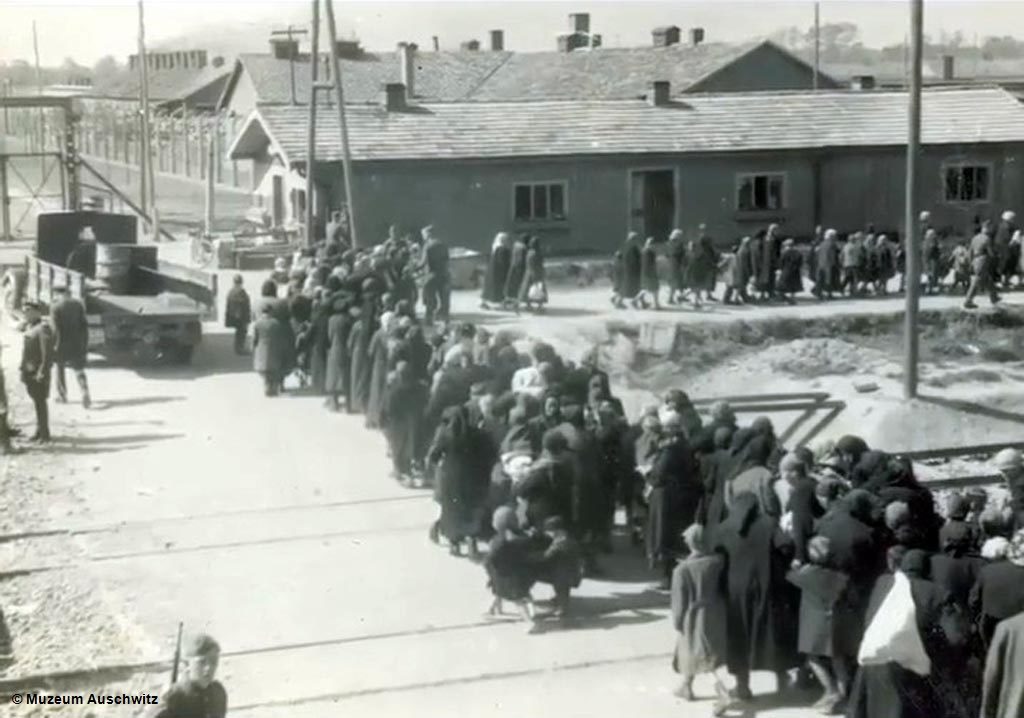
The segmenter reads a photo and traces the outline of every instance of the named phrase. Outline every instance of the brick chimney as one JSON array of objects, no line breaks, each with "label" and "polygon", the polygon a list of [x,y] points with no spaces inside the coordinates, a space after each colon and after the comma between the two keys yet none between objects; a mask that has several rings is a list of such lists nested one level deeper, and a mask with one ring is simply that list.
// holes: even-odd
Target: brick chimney
[{"label": "brick chimney", "polygon": [[490,50],[494,52],[499,52],[504,50],[504,31],[499,29],[499,30],[490,30]]},{"label": "brick chimney", "polygon": [[588,13],[574,13],[569,15],[569,29],[570,33],[576,33],[589,34],[590,30],[590,17]]},{"label": "brick chimney", "polygon": [[955,79],[955,57],[952,55],[942,55],[942,79],[947,81]]},{"label": "brick chimney", "polygon": [[689,45],[696,47],[705,41],[705,32],[704,28],[698,27],[689,29]]},{"label": "brick chimney", "polygon": [[286,38],[279,38],[275,37],[270,40],[271,50],[272,56],[276,59],[285,60],[298,58],[299,44],[298,40],[290,40]]},{"label": "brick chimney", "polygon": [[415,95],[415,58],[418,47],[415,43],[401,42],[398,47],[400,66],[401,83],[406,87],[407,96],[411,97]]},{"label": "brick chimney", "polygon": [[859,75],[851,78],[851,89],[863,91],[866,90],[873,90],[876,86],[876,78],[872,75]]},{"label": "brick chimney", "polygon": [[680,43],[681,32],[680,28],[676,26],[655,27],[652,33],[653,46],[658,47],[666,47]]},{"label": "brick chimney", "polygon": [[383,86],[383,103],[387,112],[403,112],[407,107],[407,89],[405,85],[401,83],[388,83]]},{"label": "brick chimney", "polygon": [[650,90],[647,96],[648,102],[651,106],[664,106],[670,104],[670,91],[671,87],[669,81],[660,80],[651,83]]}]

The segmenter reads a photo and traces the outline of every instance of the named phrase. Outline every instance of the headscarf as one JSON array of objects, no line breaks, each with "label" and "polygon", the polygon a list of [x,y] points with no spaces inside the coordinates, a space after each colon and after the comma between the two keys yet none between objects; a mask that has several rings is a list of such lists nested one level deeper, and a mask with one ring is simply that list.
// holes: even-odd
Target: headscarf
[{"label": "headscarf", "polygon": [[1015,565],[1020,567],[1024,567],[1024,528],[1017,530],[1010,540],[1007,555],[1008,560]]},{"label": "headscarf", "polygon": [[959,521],[965,520],[968,514],[970,508],[967,498],[960,493],[954,493],[949,498],[947,504],[947,515],[949,519]]},{"label": "headscarf", "polygon": [[[851,484],[856,488],[866,487],[869,483],[873,486],[877,486],[885,474],[886,464],[889,458],[884,452],[867,450],[863,453],[853,466],[850,475]],[[841,448],[837,443],[837,448]]]},{"label": "headscarf", "polygon": [[713,404],[710,410],[710,415],[713,422],[726,425],[734,425],[736,420],[735,413],[729,403],[724,401],[718,401]]},{"label": "headscarf", "polygon": [[755,435],[747,445],[742,466],[744,469],[755,467],[766,467],[772,452],[772,444],[768,437],[761,435]]},{"label": "headscarf", "polygon": [[854,463],[857,463],[862,455],[870,449],[867,444],[862,438],[851,435],[845,435],[838,440],[835,445],[835,450],[852,455]]},{"label": "headscarf", "polygon": [[686,545],[693,551],[701,554],[705,554],[709,552],[709,543],[706,536],[704,528],[701,524],[693,523],[683,533],[683,539]]},{"label": "headscarf", "polygon": [[494,512],[492,519],[492,525],[495,532],[501,534],[507,531],[513,531],[519,528],[515,510],[508,506],[500,506]]},{"label": "headscarf", "polygon": [[1004,537],[999,536],[987,539],[981,547],[981,557],[989,561],[998,561],[1007,558],[1010,546],[1010,542]]},{"label": "headscarf", "polygon": [[927,580],[929,575],[929,556],[926,551],[919,549],[909,549],[903,557],[900,564],[900,570],[909,577],[912,578]]},{"label": "headscarf", "polygon": [[492,244],[492,252],[500,248],[505,246],[508,240],[508,234],[504,232],[499,232],[495,237]]},{"label": "headscarf", "polygon": [[868,492],[858,489],[854,489],[841,499],[842,504],[849,514],[849,515],[863,523],[870,525],[874,522],[873,517],[875,510],[875,498]]}]

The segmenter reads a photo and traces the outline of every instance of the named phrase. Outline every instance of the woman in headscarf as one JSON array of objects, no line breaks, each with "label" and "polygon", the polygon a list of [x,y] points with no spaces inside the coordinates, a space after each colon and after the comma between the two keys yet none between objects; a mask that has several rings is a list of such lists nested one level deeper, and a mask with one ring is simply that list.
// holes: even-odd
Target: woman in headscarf
[{"label": "woman in headscarf", "polygon": [[[328,407],[335,411],[340,410],[340,396],[346,396],[346,406],[349,406],[351,371],[348,349],[349,335],[356,320],[354,315],[358,313],[358,309],[353,308],[342,299],[337,299],[324,309],[331,312],[327,325],[328,354],[326,359],[325,386]],[[349,414],[353,409],[349,408]]]},{"label": "woman in headscarf", "polygon": [[962,687],[951,683],[950,664],[961,656],[967,635],[966,627],[951,609],[949,595],[928,579],[928,554],[920,550],[890,552],[888,559],[890,574],[879,578],[868,602],[866,625],[886,617],[878,615],[894,582],[893,575],[898,569],[909,579],[917,630],[932,667],[929,675],[922,676],[894,662],[878,665],[862,665],[851,688],[847,712],[848,718],[936,718],[972,718],[978,714],[976,709],[971,713],[960,692]]},{"label": "woman in headscarf", "polygon": [[729,642],[727,664],[737,682],[736,697],[748,701],[751,697],[749,677],[751,671],[772,671],[776,673],[780,691],[788,686],[787,671],[797,665],[795,627],[799,597],[785,579],[789,562],[788,543],[775,520],[760,511],[757,497],[747,492],[736,496],[726,520],[719,526],[716,538],[717,549],[723,552],[727,559],[727,581]]},{"label": "woman in headscarf", "polygon": [[449,542],[451,555],[460,555],[462,542],[468,541],[470,558],[477,555],[476,539],[488,496],[490,472],[497,455],[487,436],[470,423],[466,406],[460,405],[447,408],[442,415],[442,421],[427,457],[429,462],[436,466],[437,489],[435,495],[441,509],[438,527],[440,532]]},{"label": "woman in headscarf", "polygon": [[765,267],[764,247],[765,243],[764,239],[766,231],[762,229],[757,231],[749,243],[751,277],[759,301],[764,301],[766,289],[764,265]]},{"label": "woman in headscarf", "polygon": [[677,413],[681,420],[683,429],[688,438],[696,438],[702,429],[702,421],[692,402],[686,393],[679,389],[671,389],[666,393],[663,403],[663,409]]},{"label": "woman in headscarf", "polygon": [[382,404],[381,421],[388,443],[393,466],[394,478],[404,483],[411,481],[412,470],[422,456],[419,451],[423,444],[421,436],[423,425],[423,417],[428,397],[425,383],[417,379],[407,362],[401,361],[390,375]]},{"label": "woman in headscarf", "polygon": [[646,538],[646,549],[649,568],[662,571],[663,588],[667,590],[678,549],[677,540],[681,530],[692,523],[701,497],[702,489],[700,478],[691,448],[683,431],[680,418],[674,414],[662,425],[662,436],[651,470],[646,477],[648,510]]},{"label": "woman in headscarf", "polygon": [[641,256],[641,285],[642,289],[639,300],[640,307],[647,309],[649,303],[653,304],[654,310],[660,310],[660,282],[658,272],[658,257],[654,237],[648,237],[644,244]]},{"label": "woman in headscarf", "polygon": [[574,466],[565,434],[557,430],[552,430],[543,435],[542,442],[543,449],[539,458],[531,466],[527,476],[512,488],[514,494],[523,507],[523,514],[528,525],[540,530],[548,518],[559,516],[568,523],[573,515]]},{"label": "woman in headscarf", "polygon": [[548,389],[542,397],[540,415],[530,420],[530,430],[535,446],[539,446],[545,433],[559,427],[564,421],[562,413],[560,397],[557,391]]},{"label": "woman in headscarf", "polygon": [[736,251],[735,264],[733,275],[733,287],[741,303],[746,304],[750,302],[748,287],[753,275],[751,244],[750,236],[743,236]]},{"label": "woman in headscarf", "polygon": [[688,283],[692,292],[694,307],[700,308],[701,304],[701,293],[705,292],[711,300],[717,276],[718,254],[714,248],[711,238],[707,235],[704,225],[700,225],[700,236],[692,241],[688,266]]},{"label": "woman in headscarf", "polygon": [[543,248],[539,237],[531,236],[526,257],[526,271],[521,284],[518,299],[519,303],[525,303],[527,310],[535,309],[539,312],[548,301]]},{"label": "woman in headscarf", "polygon": [[367,398],[365,424],[367,428],[378,428],[380,424],[389,364],[389,354],[396,347],[398,339],[396,332],[398,321],[396,316],[390,312],[385,312],[381,317],[381,325],[373,334],[368,349],[368,357],[370,365],[370,380]]},{"label": "woman in headscarf", "polygon": [[641,275],[642,249],[640,236],[635,232],[629,232],[623,250],[623,274],[621,284],[621,299],[630,301],[631,305],[635,308],[637,307],[637,297],[641,287]]},{"label": "woman in headscarf", "polygon": [[789,304],[796,304],[793,295],[802,293],[803,289],[802,273],[803,257],[792,239],[786,239],[782,244],[782,250],[779,261],[780,267],[780,274],[778,290]]},{"label": "woman in headscarf", "polygon": [[922,251],[924,267],[924,272],[927,278],[926,294],[938,293],[941,289],[941,281],[943,277],[942,266],[942,252],[937,231],[929,227],[924,234]]},{"label": "woman in headscarf", "polygon": [[635,485],[636,477],[635,458],[627,441],[628,425],[610,401],[602,401],[591,414],[599,458],[598,468],[602,493],[603,516],[601,546],[605,550],[610,550],[617,503],[621,502],[625,512],[627,526],[633,526]]},{"label": "woman in headscarf", "polygon": [[528,249],[528,234],[519,234],[516,239],[511,251],[509,268],[504,286],[504,304],[512,304],[517,307],[520,290],[526,273],[526,264]]},{"label": "woman in headscarf", "polygon": [[511,264],[511,256],[512,252],[510,235],[504,232],[499,232],[493,242],[483,285],[481,304],[481,309],[489,309],[493,305],[503,306],[505,302],[505,285],[507,281]]},{"label": "woman in headscarf", "polygon": [[738,472],[725,486],[725,502],[730,511],[735,502],[737,496],[747,493],[754,495],[758,500],[760,513],[778,519],[782,512],[774,488],[774,475],[766,466],[771,452],[771,443],[765,436],[755,435],[747,444],[743,460]]},{"label": "woman in headscarf", "polygon": [[365,304],[349,333],[347,349],[349,360],[350,373],[348,403],[347,408],[349,413],[363,413],[369,400],[372,366],[369,356],[369,346],[375,330],[375,318]]},{"label": "woman in headscarf", "polygon": [[673,229],[668,238],[669,278],[670,289],[669,304],[678,304],[684,298],[687,287],[686,279],[687,267],[687,247],[683,232],[679,229]]}]

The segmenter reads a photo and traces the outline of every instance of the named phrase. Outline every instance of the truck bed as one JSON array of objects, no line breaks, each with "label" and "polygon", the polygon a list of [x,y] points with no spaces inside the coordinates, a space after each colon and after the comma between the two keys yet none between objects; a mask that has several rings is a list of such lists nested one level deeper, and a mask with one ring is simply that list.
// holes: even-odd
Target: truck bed
[{"label": "truck bed", "polygon": [[184,294],[168,293],[153,296],[139,295],[121,295],[106,293],[90,293],[87,300],[87,312],[92,313],[100,313],[142,315],[166,317],[180,316],[191,317],[204,313],[205,307]]}]

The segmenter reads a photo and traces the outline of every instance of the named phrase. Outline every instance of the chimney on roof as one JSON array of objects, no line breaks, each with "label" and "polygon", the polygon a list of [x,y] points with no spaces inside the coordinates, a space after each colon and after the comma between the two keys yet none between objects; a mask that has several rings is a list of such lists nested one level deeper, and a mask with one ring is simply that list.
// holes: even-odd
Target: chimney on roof
[{"label": "chimney on roof", "polygon": [[504,50],[504,31],[499,29],[490,31],[490,50],[494,52],[499,52]]},{"label": "chimney on roof", "polygon": [[701,27],[696,27],[689,30],[689,44],[694,47],[699,45],[705,41],[705,30]]},{"label": "chimney on roof", "polygon": [[859,75],[853,77],[851,80],[851,89],[862,91],[865,90],[873,90],[876,86],[876,78],[872,75]]},{"label": "chimney on roof", "polygon": [[647,96],[648,102],[651,106],[664,106],[670,104],[670,82],[662,80],[651,82],[651,87]]},{"label": "chimney on roof", "polygon": [[401,83],[405,86],[407,94],[410,98],[415,95],[415,56],[418,48],[416,44],[412,43],[403,42],[398,45],[400,64]]},{"label": "chimney on roof", "polygon": [[574,33],[589,34],[590,30],[590,17],[588,13],[573,13],[569,15],[569,27],[570,33]]},{"label": "chimney on roof", "polygon": [[283,38],[285,37],[273,37],[270,41],[271,49],[273,57],[280,60],[297,59],[298,55],[299,45],[298,40]]},{"label": "chimney on roof", "polygon": [[557,47],[559,52],[568,53],[580,48],[588,47],[591,38],[589,35],[577,32],[559,35],[557,39]]},{"label": "chimney on roof", "polygon": [[388,83],[383,86],[384,94],[384,105],[387,112],[403,112],[407,107],[407,89],[405,85],[401,83]]},{"label": "chimney on roof", "polygon": [[652,32],[653,46],[658,47],[666,47],[680,43],[681,32],[679,27],[675,26],[656,27]]},{"label": "chimney on roof", "polygon": [[436,36],[432,36],[432,44],[434,52],[439,52],[440,49],[438,36],[434,35]]},{"label": "chimney on roof", "polygon": [[463,51],[474,52],[480,50],[480,44],[478,40],[473,39],[461,43],[460,48]]},{"label": "chimney on roof", "polygon": [[947,81],[955,79],[955,57],[952,55],[942,55],[942,79]]}]

